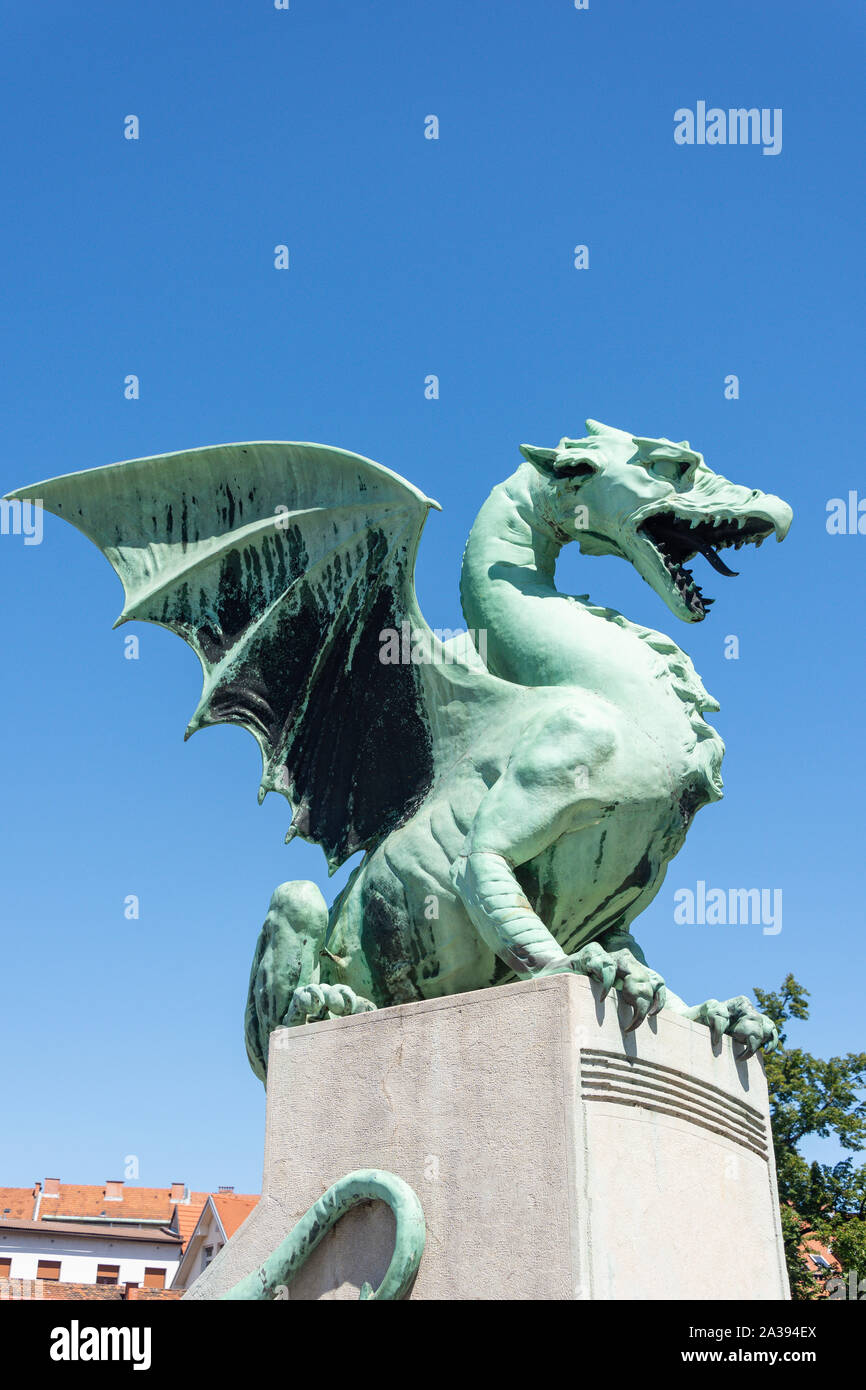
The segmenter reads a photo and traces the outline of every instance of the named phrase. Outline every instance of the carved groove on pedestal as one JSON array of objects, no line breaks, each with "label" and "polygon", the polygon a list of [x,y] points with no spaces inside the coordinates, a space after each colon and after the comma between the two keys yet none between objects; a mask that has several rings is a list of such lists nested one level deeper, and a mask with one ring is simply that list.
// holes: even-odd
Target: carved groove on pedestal
[{"label": "carved groove on pedestal", "polygon": [[638,1107],[682,1119],[745,1147],[766,1161],[768,1157],[766,1127],[762,1114],[745,1101],[731,1096],[720,1088],[669,1066],[600,1049],[581,1048],[581,1094],[583,1100]]}]

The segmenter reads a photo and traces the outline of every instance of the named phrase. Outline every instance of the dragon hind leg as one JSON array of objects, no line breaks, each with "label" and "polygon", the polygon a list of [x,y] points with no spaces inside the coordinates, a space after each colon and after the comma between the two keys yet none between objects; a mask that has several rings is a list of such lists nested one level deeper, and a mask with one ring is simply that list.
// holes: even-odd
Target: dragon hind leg
[{"label": "dragon hind leg", "polygon": [[290,1009],[297,987],[318,984],[320,976],[320,952],[328,929],[328,912],[325,900],[317,885],[310,881],[300,880],[282,883],[273,893],[266,918],[259,934],[251,970],[245,1017],[245,1035],[248,1058],[255,1074],[264,1082],[266,1077],[269,1035],[276,1028],[282,1026]]},{"label": "dragon hind leg", "polygon": [[253,1071],[262,1081],[266,1080],[269,1035],[274,1029],[324,1018],[369,1011],[375,1006],[346,986],[320,983],[321,953],[328,926],[327,905],[317,885],[310,881],[298,880],[282,884],[275,890],[258,940],[251,970],[245,1018],[245,1034],[247,1053]]}]

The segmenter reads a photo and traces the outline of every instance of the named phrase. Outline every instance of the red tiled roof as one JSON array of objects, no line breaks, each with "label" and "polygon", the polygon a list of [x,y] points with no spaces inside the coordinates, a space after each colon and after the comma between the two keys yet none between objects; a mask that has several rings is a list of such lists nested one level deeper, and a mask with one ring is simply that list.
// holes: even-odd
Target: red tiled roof
[{"label": "red tiled roof", "polygon": [[[833,1271],[841,1271],[841,1264],[829,1248],[816,1236],[807,1232],[803,1237],[800,1246],[800,1254],[810,1257],[816,1255],[820,1256]],[[812,1260],[812,1264],[821,1272],[826,1272],[824,1265]]]},{"label": "red tiled roof", "polygon": [[218,1194],[213,1195],[212,1199],[216,1209],[227,1239],[231,1237],[258,1203],[259,1195],[233,1194]]},{"label": "red tiled roof", "polygon": [[183,1296],[183,1290],[145,1288],[140,1286],[126,1285],[126,1300],[180,1300]]},{"label": "red tiled roof", "polygon": [[[106,1184],[75,1184],[59,1183],[57,1197],[35,1192],[35,1188],[0,1188],[0,1221],[33,1221],[46,1226],[93,1221],[101,1227],[139,1221],[174,1227],[179,1234],[185,1248],[209,1195],[205,1192],[190,1192],[186,1201],[172,1202],[171,1187],[157,1188],[119,1184],[120,1200],[105,1199]],[[257,1196],[238,1194],[220,1194],[220,1198],[250,1204],[234,1222],[234,1230],[258,1200]]]},{"label": "red tiled roof", "polygon": [[[38,1219],[53,1219],[78,1220],[101,1216],[116,1220],[158,1220],[166,1224],[170,1222],[174,1205],[171,1199],[170,1188],[154,1188],[123,1185],[120,1200],[110,1200],[105,1198],[105,1185],[85,1185],[60,1183],[58,1198],[42,1196]],[[189,1201],[177,1204],[180,1211],[190,1207],[196,1207],[196,1215],[202,1209],[207,1198],[208,1193],[189,1193]]]},{"label": "red tiled roof", "polygon": [[208,1194],[191,1194],[190,1204],[176,1204],[176,1227],[183,1241],[183,1249],[185,1250],[197,1222],[204,1208]]},{"label": "red tiled roof", "polygon": [[22,1279],[0,1279],[0,1301],[116,1301],[139,1300],[179,1300],[182,1296],[182,1290],[144,1288],[129,1284],[111,1285],[96,1285]]},{"label": "red tiled roof", "polygon": [[20,1188],[0,1187],[0,1218],[7,1219],[32,1219],[35,1203],[34,1189]]}]

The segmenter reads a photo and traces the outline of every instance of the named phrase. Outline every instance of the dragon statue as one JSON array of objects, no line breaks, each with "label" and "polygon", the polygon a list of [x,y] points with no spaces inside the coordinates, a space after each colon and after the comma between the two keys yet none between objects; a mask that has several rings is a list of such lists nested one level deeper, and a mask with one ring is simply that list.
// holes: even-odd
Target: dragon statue
[{"label": "dragon statue", "polygon": [[68,519],[103,550],[125,586],[121,622],[141,618],[178,632],[198,654],[204,673],[203,692],[186,734],[222,721],[248,728],[258,742],[264,763],[258,797],[281,792],[292,806],[290,831],[323,847],[331,872],[359,850],[364,855],[331,908],[312,881],[285,882],[274,892],[253,959],[245,1021],[247,1051],[254,1071],[264,1081],[272,1029],[565,971],[578,971],[619,990],[633,1011],[631,1028],[664,1006],[737,1041],[744,1057],[775,1042],[775,1026],[744,997],[687,1006],[648,964],[629,927],[656,894],[698,808],[721,798],[722,741],[704,715],[718,709],[685,653],[668,637],[554,586],[559,550],[573,540],[585,555],[614,555],[629,561],[681,621],[702,622],[710,604],[686,564],[699,553],[722,575],[733,574],[717,552],[786,535],[793,515],[783,500],[724,480],[685,442],[645,438],[587,420],[587,435],[550,448],[522,447],[523,463],[489,495],[473,525],[463,560],[460,597],[469,632],[440,641],[421,615],[412,580],[418,543],[432,500],[389,469],[354,454],[318,444],[269,442],[222,445],[125,462],[51,480],[13,493]]}]

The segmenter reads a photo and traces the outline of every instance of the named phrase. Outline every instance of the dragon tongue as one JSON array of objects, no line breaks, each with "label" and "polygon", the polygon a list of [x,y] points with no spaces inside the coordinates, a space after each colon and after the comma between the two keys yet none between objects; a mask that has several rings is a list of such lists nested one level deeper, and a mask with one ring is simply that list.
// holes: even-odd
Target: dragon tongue
[{"label": "dragon tongue", "polygon": [[716,571],[722,575],[728,577],[736,577],[739,572],[732,570],[723,562],[715,549],[709,543],[703,543],[697,547]]}]

